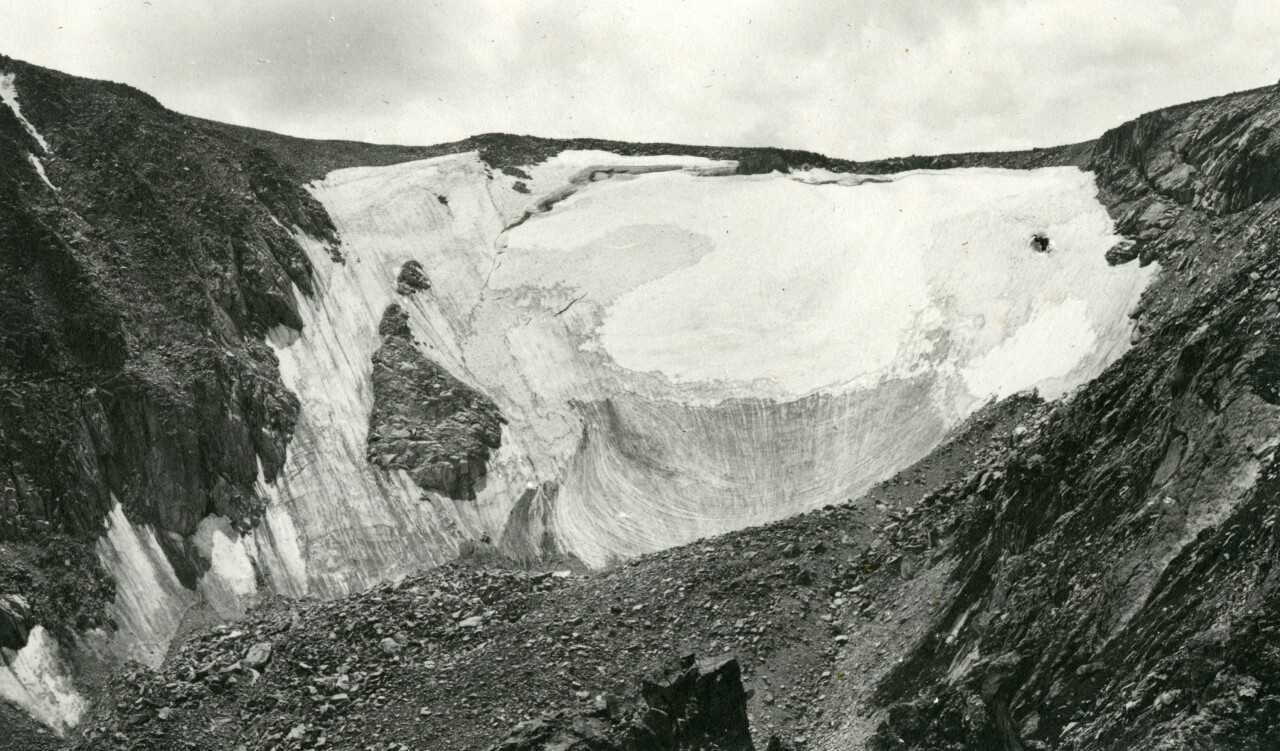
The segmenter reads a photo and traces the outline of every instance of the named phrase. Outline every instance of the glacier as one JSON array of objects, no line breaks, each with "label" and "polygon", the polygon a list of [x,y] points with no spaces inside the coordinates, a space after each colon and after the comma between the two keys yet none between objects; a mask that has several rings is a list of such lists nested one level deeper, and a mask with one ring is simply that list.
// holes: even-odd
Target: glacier
[{"label": "glacier", "polygon": [[[98,545],[99,558],[118,583],[114,635],[92,634],[73,647],[156,665],[188,617],[233,619],[268,595],[334,597],[447,560],[484,541],[517,559],[569,554],[596,566],[850,499],[928,454],[951,429],[989,400],[1033,388],[1055,399],[1095,377],[1129,347],[1132,312],[1157,267],[1108,266],[1104,253],[1120,241],[1089,173],[1066,167],[1022,171],[979,168],[864,176],[809,172],[736,175],[734,163],[681,156],[633,157],[595,151],[566,151],[517,175],[492,169],[473,152],[393,165],[336,170],[308,187],[338,227],[341,262],[325,243],[294,231],[315,269],[316,294],[296,297],[304,327],[269,332],[284,383],[300,399],[300,414],[284,467],[273,482],[258,482],[268,512],[255,530],[242,535],[217,516],[204,519],[192,541],[211,563],[193,591],[180,585],[151,527],[132,524],[116,505]],[[392,302],[402,306],[422,354],[495,401],[508,423],[473,500],[459,500],[419,488],[406,472],[371,467],[365,457],[379,319]],[[73,724],[84,704],[57,661],[58,645],[43,631],[0,675],[0,693],[56,728]],[[422,263],[432,289],[409,297],[396,293],[397,275],[409,260]],[[1048,253],[1033,248],[1036,236],[1049,238]]]},{"label": "glacier", "polygon": [[[346,264],[333,264],[324,245],[302,238],[315,265],[327,271],[315,300],[304,300],[304,330],[273,335],[286,383],[301,397],[302,417],[277,494],[290,513],[306,563],[305,591],[330,596],[455,556],[463,542],[488,537],[514,553],[567,552],[594,566],[848,499],[925,455],[953,427],[988,399],[1032,388],[1053,399],[1095,376],[1129,346],[1130,312],[1156,269],[1108,266],[1103,255],[1120,240],[1088,174],[1077,169],[920,171],[880,177],[803,174],[734,175],[733,164],[689,157],[626,157],[604,152],[568,151],[528,170],[528,180],[491,170],[472,153],[384,167],[339,170],[311,187],[338,227]],[[405,474],[371,469],[363,457],[370,405],[369,373],[379,315],[393,301],[403,305],[424,354],[494,399],[509,422],[476,502],[455,501],[417,488]],[[406,261],[419,260],[434,284],[429,295],[396,297],[395,275]],[[1037,234],[1052,239],[1049,253],[1031,247]]]}]

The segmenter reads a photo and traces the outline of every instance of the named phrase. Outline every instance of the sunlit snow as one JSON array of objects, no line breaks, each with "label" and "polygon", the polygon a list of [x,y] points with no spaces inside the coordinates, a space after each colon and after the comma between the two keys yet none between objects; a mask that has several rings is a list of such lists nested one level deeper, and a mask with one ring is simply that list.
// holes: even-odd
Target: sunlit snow
[{"label": "sunlit snow", "polygon": [[[286,471],[274,490],[290,510],[313,588],[337,592],[449,556],[461,540],[485,535],[520,546],[549,530],[561,547],[594,564],[781,517],[852,495],[928,453],[947,430],[987,399],[1035,386],[1052,398],[1096,375],[1126,347],[1131,325],[1127,316],[1154,270],[1106,265],[1104,253],[1119,240],[1087,174],[1071,167],[1025,171],[977,169],[867,177],[819,173],[733,177],[730,163],[686,157],[626,157],[600,152],[566,152],[515,176],[489,171],[472,155],[334,172],[313,188],[339,228],[346,265],[334,265],[319,244],[307,245],[323,281],[316,300],[303,300],[304,331],[273,336],[287,384],[300,395],[303,412]],[[509,422],[477,502],[467,505],[421,492],[405,476],[370,470],[362,452],[371,400],[368,358],[378,345],[377,318],[392,300],[405,306],[424,353],[496,400]],[[408,259],[420,260],[434,284],[430,293],[403,300],[394,293],[394,276]],[[528,512],[508,518],[523,492],[550,487],[533,530]],[[1030,244],[1036,232],[1052,238],[1052,253],[1037,253]]]},{"label": "sunlit snow", "polygon": [[0,101],[9,107],[19,121],[33,138],[38,142],[44,152],[48,153],[51,149],[43,137],[25,117],[22,113],[18,100],[18,94],[15,82],[16,76],[12,73],[0,73]]}]

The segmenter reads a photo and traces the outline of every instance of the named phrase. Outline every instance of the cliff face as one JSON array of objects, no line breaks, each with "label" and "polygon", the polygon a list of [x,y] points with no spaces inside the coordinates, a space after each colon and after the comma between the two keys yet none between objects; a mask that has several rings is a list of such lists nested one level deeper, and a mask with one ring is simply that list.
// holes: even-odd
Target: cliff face
[{"label": "cliff face", "polygon": [[279,222],[284,220],[320,237],[333,237],[332,224],[290,173],[265,151],[220,136],[127,87],[86,81],[0,58],[14,101],[0,109],[0,186],[4,207],[0,217],[0,433],[0,541],[17,551],[9,561],[18,568],[0,588],[24,591],[42,622],[60,632],[102,624],[101,604],[111,595],[108,582],[98,586],[92,555],[74,555],[85,582],[55,584],[23,565],[37,550],[82,549],[100,534],[107,511],[119,503],[131,521],[155,526],[173,566],[191,583],[204,565],[184,541],[204,516],[217,512],[248,528],[262,511],[253,487],[260,473],[271,479],[281,466],[298,411],[297,399],[283,388],[262,334],[273,325],[299,325],[294,289],[312,292],[311,264]]},{"label": "cliff face", "polygon": [[938,511],[944,529],[954,526],[957,595],[933,631],[907,652],[904,664],[881,687],[880,699],[892,705],[876,748],[1048,748],[1071,747],[1176,748],[1269,748],[1279,743],[1277,665],[1280,541],[1276,533],[1280,366],[1280,274],[1276,260],[1280,182],[1275,171],[1275,124],[1280,115],[1280,94],[1274,88],[1153,112],[1102,137],[1091,163],[1120,227],[1138,240],[1131,255],[1164,268],[1141,310],[1143,338],[1123,360],[1036,426],[1011,458],[977,483],[958,489],[951,507]]}]

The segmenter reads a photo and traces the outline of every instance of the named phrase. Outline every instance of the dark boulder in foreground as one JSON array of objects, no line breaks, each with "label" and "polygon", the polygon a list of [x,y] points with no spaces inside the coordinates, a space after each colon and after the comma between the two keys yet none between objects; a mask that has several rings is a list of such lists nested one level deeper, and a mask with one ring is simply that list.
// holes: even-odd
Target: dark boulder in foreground
[{"label": "dark boulder in foreground", "polygon": [[26,645],[29,631],[33,626],[33,620],[31,610],[25,599],[19,596],[0,596],[0,647],[15,650],[20,649]]},{"label": "dark boulder in foreground", "polygon": [[577,712],[561,711],[519,724],[507,739],[491,748],[495,751],[754,751],[747,715],[747,695],[742,683],[739,663],[733,658],[701,663],[691,654],[676,661],[641,686],[642,703],[631,712],[622,712],[613,700],[604,696],[598,697],[590,710]]}]

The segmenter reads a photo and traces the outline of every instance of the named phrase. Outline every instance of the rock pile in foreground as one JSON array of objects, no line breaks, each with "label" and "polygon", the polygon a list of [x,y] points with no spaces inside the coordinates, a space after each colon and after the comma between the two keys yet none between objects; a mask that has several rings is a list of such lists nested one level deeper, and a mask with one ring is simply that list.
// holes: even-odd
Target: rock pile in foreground
[{"label": "rock pile in foreground", "polygon": [[[661,674],[643,682],[641,689],[642,703],[630,712],[623,712],[613,697],[602,695],[595,698],[591,709],[572,712],[564,710],[520,723],[506,740],[492,747],[491,751],[569,751],[573,749],[596,751],[682,751],[687,750],[754,751],[754,746],[748,724],[746,693],[742,684],[739,664],[734,658],[700,664],[694,655],[688,655],[668,666]],[[781,742],[775,739],[770,742],[770,749],[781,748]]]}]

